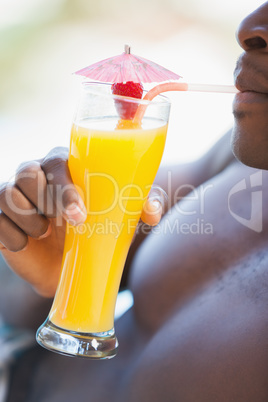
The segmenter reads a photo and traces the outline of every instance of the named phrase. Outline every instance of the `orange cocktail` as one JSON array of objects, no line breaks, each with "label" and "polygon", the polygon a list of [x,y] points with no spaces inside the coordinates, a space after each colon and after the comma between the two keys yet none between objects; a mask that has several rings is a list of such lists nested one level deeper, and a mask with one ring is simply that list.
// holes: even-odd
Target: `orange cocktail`
[{"label": "orange cocktail", "polygon": [[[72,126],[69,159],[69,167],[73,181],[83,195],[87,211],[87,220],[77,227],[67,224],[65,244],[61,275],[56,295],[48,319],[46,330],[46,339],[50,338],[49,342],[41,340],[43,346],[61,353],[86,356],[96,358],[105,358],[114,356],[117,346],[117,342],[114,332],[114,310],[122,273],[129,248],[146,199],[158,169],[164,149],[169,111],[169,102],[165,100],[147,103],[145,116],[141,122],[121,121],[116,114],[113,97],[109,95],[112,100],[112,111],[105,111],[106,97],[100,97],[101,115],[95,109],[97,99],[90,108],[89,106],[96,95],[88,89],[79,110],[83,109],[83,113],[78,113]],[[53,331],[57,333],[59,343],[59,331],[64,341],[60,340],[60,345],[56,345],[56,337],[51,341]]]},{"label": "orange cocktail", "polygon": [[86,202],[88,216],[85,223],[76,228],[68,226],[63,260],[64,264],[59,286],[50,315],[50,320],[56,325],[72,331],[91,332],[104,332],[112,329],[115,304],[123,268],[133,235],[141,214],[144,201],[147,196],[159,166],[164,148],[167,129],[167,125],[160,121],[145,121],[142,128],[131,127],[124,129],[115,129],[117,122],[114,118],[96,122],[86,121],[75,124],[72,129],[69,162],[69,167],[73,181],[81,188],[86,196]]}]

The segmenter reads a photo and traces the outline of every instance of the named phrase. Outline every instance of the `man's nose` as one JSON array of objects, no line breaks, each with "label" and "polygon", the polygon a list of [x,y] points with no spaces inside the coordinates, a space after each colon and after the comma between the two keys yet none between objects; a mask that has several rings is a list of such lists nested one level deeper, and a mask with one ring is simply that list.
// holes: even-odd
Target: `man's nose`
[{"label": "man's nose", "polygon": [[265,5],[259,8],[254,12],[244,19],[241,23],[237,31],[237,38],[238,42],[242,48],[246,51],[253,50],[261,50],[268,53],[268,1]]}]

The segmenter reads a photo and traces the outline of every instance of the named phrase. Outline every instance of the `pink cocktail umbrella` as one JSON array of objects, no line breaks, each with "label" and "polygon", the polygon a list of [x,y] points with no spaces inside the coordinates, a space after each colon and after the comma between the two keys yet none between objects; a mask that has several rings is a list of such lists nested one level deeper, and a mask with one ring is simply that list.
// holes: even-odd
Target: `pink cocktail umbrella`
[{"label": "pink cocktail umbrella", "polygon": [[[161,82],[172,80],[179,80],[180,76],[165,68],[155,63],[143,58],[134,55],[130,53],[130,47],[125,44],[125,51],[121,55],[106,59],[79,70],[75,74],[103,82],[116,83],[125,83],[131,81],[136,84],[146,83]],[[220,85],[198,84],[171,82],[166,82],[151,89],[143,99],[151,100],[156,96],[161,93],[169,91],[195,91],[202,92],[235,93],[239,91],[232,85]],[[134,121],[136,122],[140,122],[146,109],[146,105],[139,105]],[[128,119],[129,118],[133,119],[132,114],[129,113]],[[115,101],[120,104],[119,100]]]},{"label": "pink cocktail umbrella", "polygon": [[136,56],[130,53],[130,47],[126,44],[125,51],[121,55],[106,59],[84,68],[74,73],[75,74],[103,82],[119,83],[124,82],[131,81],[135,83],[144,83],[161,82],[169,80],[178,80],[180,76],[165,68],[155,63],[141,57]]}]

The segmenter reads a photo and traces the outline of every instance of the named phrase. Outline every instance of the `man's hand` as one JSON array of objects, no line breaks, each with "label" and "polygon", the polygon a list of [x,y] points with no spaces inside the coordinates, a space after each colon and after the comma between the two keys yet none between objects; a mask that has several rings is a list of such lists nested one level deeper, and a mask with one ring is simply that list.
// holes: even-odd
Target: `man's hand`
[{"label": "man's hand", "polygon": [[[42,295],[48,297],[54,296],[58,282],[63,252],[66,221],[74,225],[83,224],[87,215],[83,201],[72,181],[68,167],[68,148],[55,148],[42,160],[24,163],[18,170],[13,184],[8,183],[0,186],[0,251],[11,268],[21,277],[27,281]],[[146,223],[153,226],[160,221],[162,212],[161,199],[152,193],[145,204],[141,219]]]},{"label": "man's hand", "polygon": [[55,292],[59,275],[63,250],[65,230],[65,224],[68,219],[73,223],[78,224],[84,221],[86,217],[85,207],[71,179],[67,163],[68,155],[68,150],[63,148],[55,148],[43,160],[24,163],[17,171],[14,184],[5,184],[0,187],[0,240],[2,253],[11,268],[21,277],[32,284],[39,293],[45,296],[53,296]]}]

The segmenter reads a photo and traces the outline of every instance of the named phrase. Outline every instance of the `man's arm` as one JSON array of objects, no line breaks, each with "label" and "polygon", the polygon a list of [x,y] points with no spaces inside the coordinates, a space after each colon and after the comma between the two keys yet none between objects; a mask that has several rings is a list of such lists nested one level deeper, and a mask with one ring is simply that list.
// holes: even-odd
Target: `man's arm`
[{"label": "man's arm", "polygon": [[44,298],[36,293],[31,286],[31,285],[26,282],[13,273],[0,255],[0,315],[6,324],[20,328],[35,329],[44,321],[48,313],[51,303],[51,299]]},{"label": "man's arm", "polygon": [[[175,191],[181,186],[179,196],[183,197],[190,191],[192,187],[196,187],[201,183],[224,169],[233,158],[229,145],[230,139],[230,133],[227,133],[206,155],[195,162],[179,166],[163,167],[157,176],[155,183],[164,188],[173,204]],[[45,301],[32,290],[31,286],[24,281],[16,277],[13,273],[8,271],[5,266],[0,279],[0,313],[4,315],[8,321],[18,325],[25,324],[24,317],[28,317],[31,322],[29,325],[36,326],[36,321],[42,321],[46,314],[52,300]],[[63,244],[64,234],[63,229],[61,232],[53,233],[48,237],[41,240],[30,239],[27,250],[16,253],[9,252],[4,250],[3,253],[11,265],[16,258],[15,269],[17,266],[19,271],[29,271],[29,276],[31,271],[38,273],[41,262],[46,268],[50,267],[51,272],[46,272],[46,282],[53,279],[59,270],[62,250],[59,241]],[[130,250],[127,260],[122,282],[122,287],[126,286],[128,272],[132,259],[141,243],[146,236],[143,234],[138,234]],[[168,181],[169,177],[171,178],[171,188]],[[53,263],[48,258],[53,258]],[[36,312],[36,318],[34,318],[34,312]],[[31,311],[32,318],[30,316],[29,311]],[[64,162],[64,155],[62,159]]]}]

